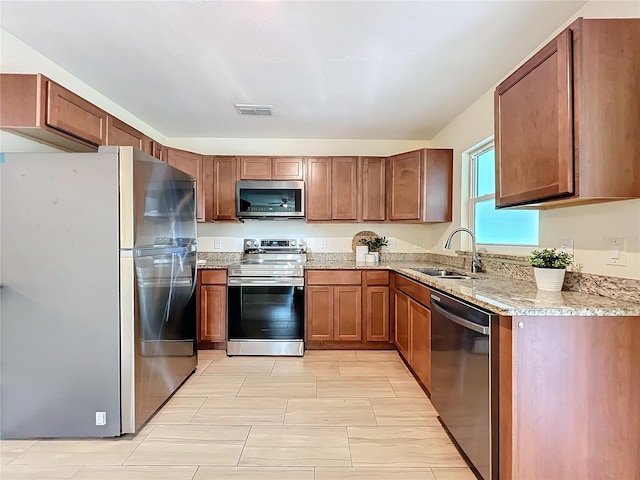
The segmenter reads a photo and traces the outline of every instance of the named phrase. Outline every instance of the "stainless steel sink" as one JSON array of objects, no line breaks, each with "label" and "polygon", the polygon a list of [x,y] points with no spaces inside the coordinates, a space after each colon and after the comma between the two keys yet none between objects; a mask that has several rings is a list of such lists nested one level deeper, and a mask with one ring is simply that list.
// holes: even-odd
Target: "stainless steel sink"
[{"label": "stainless steel sink", "polygon": [[411,269],[417,272],[435,277],[441,278],[452,279],[471,279],[475,278],[475,277],[462,273],[451,270],[444,269],[428,268],[413,268]]}]

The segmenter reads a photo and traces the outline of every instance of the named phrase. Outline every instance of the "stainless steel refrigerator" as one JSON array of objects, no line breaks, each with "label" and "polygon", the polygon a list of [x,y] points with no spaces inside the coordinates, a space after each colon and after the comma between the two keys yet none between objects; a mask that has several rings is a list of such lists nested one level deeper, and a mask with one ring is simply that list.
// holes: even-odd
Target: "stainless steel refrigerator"
[{"label": "stainless steel refrigerator", "polygon": [[1,213],[0,254],[0,431],[2,438],[67,437],[109,437],[137,431],[196,368],[196,318],[195,299],[196,243],[194,178],[131,147],[101,147],[97,153],[0,154]]}]

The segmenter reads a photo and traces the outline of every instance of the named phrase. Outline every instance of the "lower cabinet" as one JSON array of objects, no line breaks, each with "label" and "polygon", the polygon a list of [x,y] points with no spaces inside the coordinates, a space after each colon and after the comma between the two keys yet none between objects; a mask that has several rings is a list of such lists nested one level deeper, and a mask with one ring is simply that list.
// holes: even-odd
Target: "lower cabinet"
[{"label": "lower cabinet", "polygon": [[427,390],[431,390],[431,313],[428,307],[430,300],[430,290],[417,282],[398,275],[394,275],[392,292],[394,297],[392,302],[393,306],[394,344]]},{"label": "lower cabinet", "polygon": [[307,271],[307,281],[305,306],[306,312],[306,328],[305,340],[310,341],[362,341],[362,298],[361,275],[360,271],[336,271]]},{"label": "lower cabinet", "polygon": [[364,337],[367,342],[389,342],[389,271],[385,270],[367,270],[363,272],[363,317]]},{"label": "lower cabinet", "polygon": [[205,270],[200,272],[200,310],[199,342],[226,342],[227,309],[227,297],[226,270]]}]

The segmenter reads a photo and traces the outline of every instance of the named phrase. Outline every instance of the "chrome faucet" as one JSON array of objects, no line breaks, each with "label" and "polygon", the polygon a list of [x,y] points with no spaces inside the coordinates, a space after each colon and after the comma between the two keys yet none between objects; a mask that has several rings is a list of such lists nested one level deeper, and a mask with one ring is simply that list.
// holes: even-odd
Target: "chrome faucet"
[{"label": "chrome faucet", "polygon": [[454,235],[458,232],[465,232],[469,233],[472,239],[472,265],[471,271],[474,273],[482,271],[482,264],[477,256],[476,247],[476,238],[474,233],[470,230],[466,228],[455,228],[451,233],[445,243],[444,246],[445,249],[451,249],[451,242]]}]

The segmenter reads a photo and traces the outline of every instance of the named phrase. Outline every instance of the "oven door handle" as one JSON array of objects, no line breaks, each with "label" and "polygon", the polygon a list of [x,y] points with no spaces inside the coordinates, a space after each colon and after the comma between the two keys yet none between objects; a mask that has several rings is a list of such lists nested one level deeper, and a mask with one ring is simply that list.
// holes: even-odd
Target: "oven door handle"
[{"label": "oven door handle", "polygon": [[292,277],[228,277],[227,286],[289,286],[304,287],[304,278],[300,277],[296,278]]},{"label": "oven door handle", "polygon": [[464,327],[474,331],[485,335],[489,335],[489,328],[475,323],[458,316],[452,313],[445,309],[438,303],[432,297],[431,304],[432,310],[441,315],[447,319]]}]

